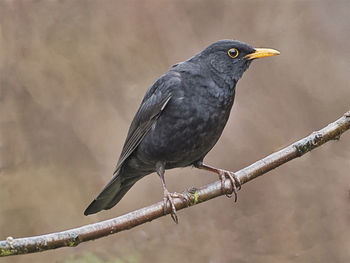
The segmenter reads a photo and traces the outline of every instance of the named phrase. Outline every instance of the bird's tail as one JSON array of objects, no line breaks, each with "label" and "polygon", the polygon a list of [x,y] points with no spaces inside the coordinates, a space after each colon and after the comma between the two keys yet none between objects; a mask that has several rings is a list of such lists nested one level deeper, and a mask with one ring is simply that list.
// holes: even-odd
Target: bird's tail
[{"label": "bird's tail", "polygon": [[124,178],[121,175],[121,170],[117,170],[112,179],[105,187],[101,192],[92,202],[87,208],[84,213],[84,215],[94,214],[102,210],[106,210],[111,208],[115,206],[122,198],[127,192],[138,180],[142,178],[142,176],[135,176],[128,178]]}]

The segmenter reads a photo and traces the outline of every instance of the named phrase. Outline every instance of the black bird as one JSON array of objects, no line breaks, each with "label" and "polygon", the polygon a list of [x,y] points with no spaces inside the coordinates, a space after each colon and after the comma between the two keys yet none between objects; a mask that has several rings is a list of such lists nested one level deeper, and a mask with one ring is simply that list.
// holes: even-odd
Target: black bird
[{"label": "black bird", "polygon": [[241,186],[238,178],[231,172],[213,167],[203,163],[204,158],[217,142],[227,122],[234,101],[236,84],[253,59],[277,55],[278,51],[272,49],[254,48],[247,44],[234,40],[221,40],[212,44],[199,53],[184,62],[176,64],[166,73],[157,79],[147,91],[141,104],[132,122],[122,151],[112,179],[84,212],[85,215],[93,214],[103,210],[109,209],[116,205],[133,185],[144,176],[156,171],[160,177],[164,192],[164,211],[166,211],[168,200],[172,210],[172,217],[176,223],[177,219],[173,198],[177,197],[184,198],[183,195],[173,194],[168,191],[165,184],[164,175],[165,170],[180,167],[193,166],[213,172],[219,175],[222,182],[227,178],[231,181],[233,191],[237,199],[236,189]]}]

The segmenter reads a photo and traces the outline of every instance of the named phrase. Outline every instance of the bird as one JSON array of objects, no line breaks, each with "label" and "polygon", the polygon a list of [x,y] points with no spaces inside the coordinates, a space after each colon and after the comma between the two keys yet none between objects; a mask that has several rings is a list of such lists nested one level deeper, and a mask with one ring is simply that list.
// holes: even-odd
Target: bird
[{"label": "bird", "polygon": [[163,190],[163,209],[166,214],[169,202],[172,220],[178,223],[174,202],[174,198],[186,198],[183,194],[171,193],[167,189],[164,176],[166,170],[175,168],[191,166],[209,171],[218,175],[221,181],[223,194],[225,180],[230,179],[232,191],[235,195],[235,201],[237,201],[237,191],[241,186],[239,179],[233,172],[218,168],[204,163],[204,158],[218,141],[228,120],[234,101],[236,84],[253,60],[281,54],[278,50],[267,48],[255,48],[243,42],[236,40],[226,39],[214,42],[195,55],[183,62],[175,64],[149,87],[131,124],[112,178],[109,182],[85,210],[84,214],[88,215],[112,208],[119,202],[133,185],[145,176],[155,172],[160,176]]}]

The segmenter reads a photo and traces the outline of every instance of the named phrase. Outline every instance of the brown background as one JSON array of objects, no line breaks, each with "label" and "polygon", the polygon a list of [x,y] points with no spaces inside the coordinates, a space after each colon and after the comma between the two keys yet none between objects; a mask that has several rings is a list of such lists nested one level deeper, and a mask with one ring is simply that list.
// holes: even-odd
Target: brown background
[{"label": "brown background", "polygon": [[[174,63],[185,60],[216,40],[227,38],[239,39],[258,47],[272,47],[281,51],[281,56],[255,61],[238,85],[236,100],[230,119],[220,140],[207,157],[207,162],[226,169],[237,170],[333,121],[349,109],[350,91],[350,28],[350,1],[280,1],[274,0],[202,1],[9,1],[0,1],[0,238],[29,236],[62,230],[114,217],[161,200],[162,196],[161,184],[156,175],[150,175],[138,183],[114,209],[89,217],[82,216],[84,209],[110,178],[131,121],[148,86]],[[168,216],[129,231],[71,248],[66,248],[38,254],[4,258],[1,262],[285,262],[350,262],[350,176],[350,134],[345,134],[339,142],[332,142],[244,186],[239,195],[239,202],[235,205],[232,199],[219,198],[193,208],[179,212],[180,224],[176,226]],[[192,185],[200,186],[217,179],[207,172],[186,168],[166,172],[168,186],[171,191],[181,191]]]}]

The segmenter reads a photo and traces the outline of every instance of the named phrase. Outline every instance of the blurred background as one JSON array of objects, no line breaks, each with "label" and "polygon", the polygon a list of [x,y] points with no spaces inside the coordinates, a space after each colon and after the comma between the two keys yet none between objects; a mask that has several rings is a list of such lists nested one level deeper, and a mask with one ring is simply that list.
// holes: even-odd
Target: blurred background
[{"label": "blurred background", "polygon": [[[350,49],[350,2],[345,0],[323,1],[274,0],[204,1],[66,1],[0,1],[0,238],[30,236],[59,231],[118,216],[161,200],[163,192],[159,178],[153,173],[136,184],[115,208],[89,217],[83,216],[83,211],[111,177],[129,126],[147,88],[174,63],[185,60],[215,41],[228,38],[241,40],[257,47],[271,47],[281,51],[281,56],[255,61],[238,84],[235,104],[223,135],[205,160],[209,164],[235,171],[323,127],[350,109]],[[339,142],[332,142],[243,186],[238,202],[222,197],[179,212],[180,225],[175,225],[169,216],[121,233],[71,248],[65,248],[42,253],[4,258],[1,262],[109,262],[316,262],[350,262],[350,133],[345,133]],[[169,190],[179,192],[191,186],[198,187],[218,179],[212,174],[191,168],[168,170],[165,176]]]}]

